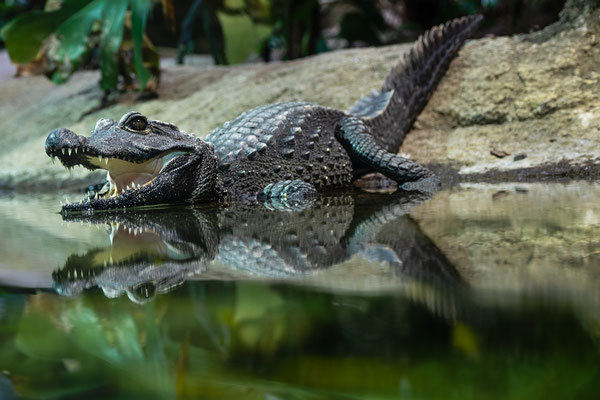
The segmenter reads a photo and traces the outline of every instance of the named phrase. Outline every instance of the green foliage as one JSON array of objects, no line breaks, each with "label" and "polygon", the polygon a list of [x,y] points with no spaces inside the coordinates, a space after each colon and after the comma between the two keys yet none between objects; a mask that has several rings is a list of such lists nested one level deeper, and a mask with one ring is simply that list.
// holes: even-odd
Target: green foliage
[{"label": "green foliage", "polygon": [[49,62],[55,67],[50,71],[51,79],[56,83],[63,83],[88,59],[94,47],[98,46],[100,55],[101,85],[106,91],[117,87],[119,75],[119,51],[123,38],[124,29],[127,23],[127,10],[131,10],[131,25],[133,44],[133,62],[134,70],[138,78],[140,90],[144,88],[151,76],[143,62],[143,39],[147,16],[154,5],[154,0],[70,0],[64,2],[60,9],[52,11],[33,11],[19,16],[6,25],[0,33],[5,41],[11,59],[18,63],[27,63],[36,59],[45,40],[54,37],[59,43],[48,51]]},{"label": "green foliage", "polygon": [[143,37],[146,27],[147,16],[152,8],[152,3],[146,0],[131,0],[132,24],[133,50],[133,62],[136,75],[138,79],[140,88],[144,88],[151,76],[150,73],[143,63],[142,48],[143,50]]},{"label": "green foliage", "polygon": [[105,90],[113,88],[117,86],[119,73],[118,68],[118,53],[122,40],[125,15],[129,1],[125,0],[112,0],[104,6],[102,18],[102,26],[100,38],[100,65],[102,73],[101,85]]},{"label": "green foliage", "polygon": [[[1,33],[2,28],[6,25],[17,16],[23,12],[24,5],[18,2],[7,0],[9,1],[4,1],[0,2],[0,31]],[[0,33],[0,44],[4,43],[3,42],[2,34]]]},{"label": "green foliage", "polygon": [[84,0],[78,3],[72,1],[66,2],[62,8],[58,10],[46,12],[42,11],[34,11],[20,15],[5,25],[0,32],[0,34],[5,42],[10,57],[14,62],[21,63],[27,63],[33,60],[37,55],[43,41],[80,8],[90,2]]},{"label": "green foliage", "polygon": [[271,29],[268,25],[253,23],[250,17],[246,14],[233,15],[222,12],[218,14],[219,21],[223,28],[226,60],[234,64],[244,62],[259,46],[262,41],[270,35]]},{"label": "green foliage", "polygon": [[88,46],[88,36],[94,22],[103,18],[103,5],[101,0],[95,0],[88,4],[73,15],[63,23],[55,30],[56,36],[60,43],[54,57],[58,65],[58,70],[52,74],[52,80],[56,83],[64,83],[69,77],[79,66],[91,49]]},{"label": "green foliage", "polygon": [[570,312],[544,309],[507,310],[505,305],[486,308],[469,302],[458,305],[471,322],[446,320],[400,295],[368,295],[332,293],[300,286],[253,282],[205,282],[195,281],[142,306],[135,305],[124,298],[106,299],[97,291],[84,292],[80,298],[66,298],[42,293],[26,297],[0,293],[1,323],[0,359],[20,397],[54,399],[86,398],[161,399],[176,398],[237,399],[242,398],[343,399],[496,399],[595,398],[600,376],[598,349]]}]

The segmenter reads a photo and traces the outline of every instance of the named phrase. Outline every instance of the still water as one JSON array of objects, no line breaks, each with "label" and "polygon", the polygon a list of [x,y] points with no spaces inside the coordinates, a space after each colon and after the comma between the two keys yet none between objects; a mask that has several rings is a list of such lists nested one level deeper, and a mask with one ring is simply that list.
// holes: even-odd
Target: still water
[{"label": "still water", "polygon": [[321,198],[313,208],[292,212],[275,211],[264,207],[172,208],[63,218],[57,212],[60,198],[0,193],[0,284],[0,398],[49,399],[178,399],[595,399],[600,387],[600,183],[577,182],[566,184],[465,184],[436,193],[433,197],[372,194]]}]

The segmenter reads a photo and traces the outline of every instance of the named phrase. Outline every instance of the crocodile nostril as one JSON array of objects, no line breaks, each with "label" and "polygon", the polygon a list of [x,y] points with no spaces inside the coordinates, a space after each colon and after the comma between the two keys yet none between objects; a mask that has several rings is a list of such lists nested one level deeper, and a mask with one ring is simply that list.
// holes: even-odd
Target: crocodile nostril
[{"label": "crocodile nostril", "polygon": [[56,130],[53,130],[48,136],[45,142],[45,148],[47,153],[57,147],[60,141]]},{"label": "crocodile nostril", "polygon": [[47,154],[50,155],[60,149],[74,148],[78,147],[82,145],[82,139],[78,137],[75,133],[65,128],[59,128],[49,133],[49,134],[45,142],[45,149]]}]

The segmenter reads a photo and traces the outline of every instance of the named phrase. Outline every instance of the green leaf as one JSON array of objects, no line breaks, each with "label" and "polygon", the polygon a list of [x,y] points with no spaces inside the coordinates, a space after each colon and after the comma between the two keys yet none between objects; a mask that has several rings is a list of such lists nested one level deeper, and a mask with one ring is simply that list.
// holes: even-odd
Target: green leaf
[{"label": "green leaf", "polygon": [[249,57],[253,50],[257,48],[260,43],[270,35],[271,31],[271,27],[261,24],[254,24],[248,15],[231,15],[224,13],[218,12],[218,17],[223,29],[225,40],[225,51],[227,60],[232,63],[240,63],[244,61]]},{"label": "green leaf", "polygon": [[98,315],[91,307],[83,306],[79,308],[73,308],[66,310],[64,318],[72,327],[71,332],[67,335],[71,346],[79,350],[83,350],[88,353],[98,358],[114,364],[119,364],[122,360],[118,350],[112,346],[107,339],[107,332],[101,324]]},{"label": "green leaf", "polygon": [[110,1],[105,1],[104,11],[102,15],[102,26],[100,40],[100,56],[101,78],[101,87],[106,90],[117,87],[119,73],[118,68],[118,61],[119,49],[122,41],[125,17],[129,1],[127,0],[112,0]]},{"label": "green leaf", "polygon": [[[60,331],[54,322],[49,316],[39,312],[32,312],[24,316],[20,324],[18,333],[16,337],[16,342],[17,348],[27,356],[35,359],[58,360],[68,356],[72,353],[69,343],[64,332]],[[43,339],[40,338],[40,332],[43,332]]]},{"label": "green leaf", "polygon": [[104,0],[94,0],[85,7],[73,15],[61,25],[56,30],[57,37],[60,42],[60,45],[55,56],[60,68],[52,75],[52,80],[56,83],[62,83],[66,81],[71,74],[75,71],[90,49],[87,45],[89,38],[89,33],[93,23],[102,18],[104,8],[107,2]]},{"label": "green leaf", "polygon": [[145,31],[147,16],[151,8],[153,2],[146,0],[131,0],[132,20],[133,59],[134,67],[139,84],[139,89],[143,90],[151,76],[150,73],[143,63],[142,48],[143,50],[143,36]]},{"label": "green leaf", "polygon": [[225,8],[235,10],[242,10],[245,8],[245,4],[244,0],[224,0],[223,3],[223,8]]},{"label": "green leaf", "polygon": [[0,34],[5,42],[10,57],[13,62],[22,63],[28,63],[36,57],[39,51],[42,41],[57,29],[62,23],[87,4],[90,0],[77,2],[70,2],[57,10],[48,12],[40,11],[34,11],[23,14],[9,22],[0,30]]}]

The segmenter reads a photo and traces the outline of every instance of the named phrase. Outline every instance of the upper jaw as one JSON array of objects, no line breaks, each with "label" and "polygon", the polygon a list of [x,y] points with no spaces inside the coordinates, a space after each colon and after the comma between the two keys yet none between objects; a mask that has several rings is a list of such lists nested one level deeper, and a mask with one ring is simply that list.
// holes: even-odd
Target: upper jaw
[{"label": "upper jaw", "polygon": [[82,166],[90,170],[94,170],[99,168],[106,169],[110,159],[126,161],[132,163],[141,163],[155,155],[139,153],[136,157],[120,154],[110,153],[98,149],[88,138],[79,135],[65,128],[60,128],[50,133],[46,140],[45,148],[46,154],[53,159],[58,158],[61,163],[67,168],[71,168],[78,165]]},{"label": "upper jaw", "polygon": [[148,147],[133,143],[126,143],[129,149],[114,149],[102,150],[97,141],[77,134],[65,128],[61,128],[51,132],[46,139],[45,148],[46,154],[53,159],[57,158],[65,167],[70,168],[79,165],[91,170],[94,170],[99,168],[109,170],[109,161],[122,161],[135,164],[141,164],[160,156],[170,152],[192,152],[196,149],[192,143],[168,143],[156,144],[152,147]]},{"label": "upper jaw", "polygon": [[91,159],[101,156],[95,149],[89,146],[88,139],[73,132],[65,128],[61,128],[51,132],[46,140],[45,149],[47,155],[51,157],[53,161],[56,157],[67,169],[79,165],[91,170],[99,168],[90,162]]}]

